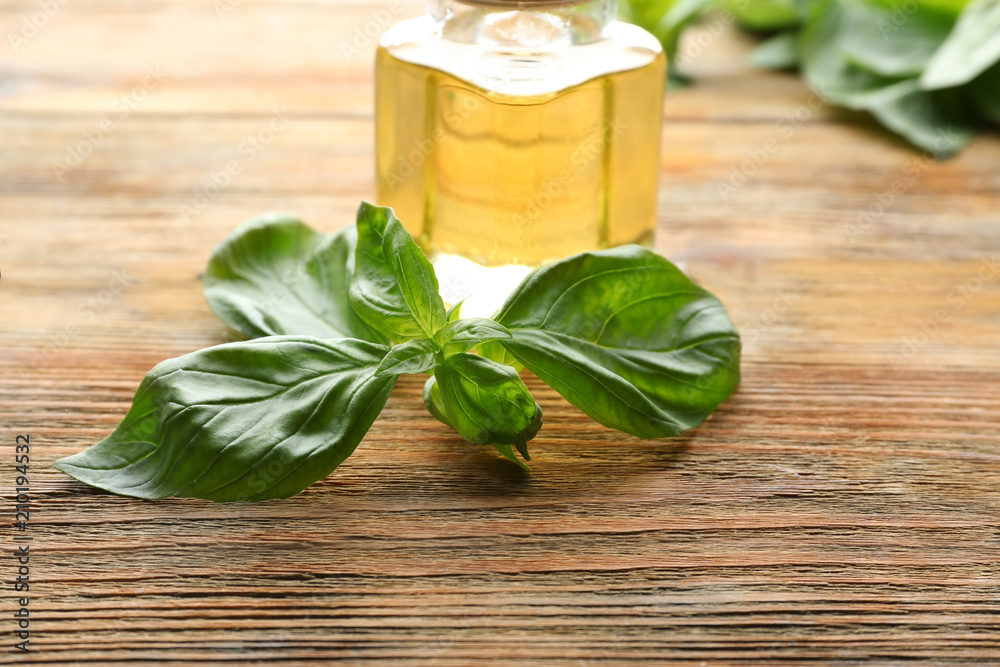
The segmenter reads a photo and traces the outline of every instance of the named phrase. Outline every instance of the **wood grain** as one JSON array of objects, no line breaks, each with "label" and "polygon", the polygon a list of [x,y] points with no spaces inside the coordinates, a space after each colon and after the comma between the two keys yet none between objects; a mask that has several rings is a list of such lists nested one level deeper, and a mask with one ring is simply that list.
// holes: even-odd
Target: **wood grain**
[{"label": "wood grain", "polygon": [[[32,437],[31,654],[10,654],[13,599],[4,593],[2,664],[308,664],[335,658],[350,664],[464,665],[805,664],[997,664],[1000,660],[1000,179],[1000,138],[984,135],[952,162],[929,162],[861,117],[816,105],[797,77],[745,70],[746,40],[728,31],[689,63],[699,85],[667,95],[658,248],[724,299],[745,337],[744,380],[738,392],[704,426],[674,441],[641,442],[591,423],[535,379],[528,380],[546,415],[530,475],[459,439],[423,412],[419,379],[403,379],[360,450],[329,478],[290,500],[238,506],[186,500],[140,502],[96,492],[51,469],[50,462],[99,441],[118,424],[143,373],[163,359],[230,339],[201,296],[199,275],[212,248],[242,219],[267,210],[288,210],[329,231],[348,223],[359,199],[373,195],[371,44],[349,62],[338,47],[388,4],[245,0],[220,19],[212,2],[80,0],[66,4],[28,44],[0,51],[0,453],[5,550],[13,544],[12,456],[16,433]],[[185,218],[183,210],[279,109],[291,120],[206,207]],[[106,118],[115,124],[79,166],[60,175],[54,165]],[[113,111],[157,64],[168,74],[123,119]],[[0,33],[16,32],[38,3],[0,1]],[[421,3],[406,2],[392,19],[418,14]],[[5,591],[16,568],[4,558]],[[774,141],[766,159],[746,163]]]}]

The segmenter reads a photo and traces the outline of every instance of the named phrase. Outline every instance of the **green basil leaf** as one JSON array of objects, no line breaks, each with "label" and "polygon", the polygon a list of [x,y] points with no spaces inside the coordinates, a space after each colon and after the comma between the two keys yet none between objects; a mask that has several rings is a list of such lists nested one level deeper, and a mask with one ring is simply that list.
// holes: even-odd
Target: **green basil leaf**
[{"label": "green basil leaf", "polygon": [[876,74],[888,77],[915,77],[922,73],[935,52],[946,39],[956,19],[956,15],[917,3],[913,11],[908,13],[898,6],[876,0],[840,0],[838,4],[840,25],[835,35],[831,35],[846,60]]},{"label": "green basil leaf", "polygon": [[393,213],[392,208],[375,206],[363,201],[357,213],[358,240],[354,273],[349,292],[350,303],[361,318],[373,327],[384,333],[395,343],[417,338],[430,338],[446,323],[446,314],[433,268],[421,250]]},{"label": "green basil leaf", "polygon": [[765,32],[779,30],[795,26],[799,21],[799,14],[795,0],[722,0],[721,6],[732,13],[739,25],[749,30]]},{"label": "green basil leaf", "polygon": [[841,4],[834,0],[818,0],[811,4],[809,14],[801,34],[802,71],[807,83],[825,99],[837,104],[848,105],[852,96],[861,92],[879,90],[896,81],[857,66],[846,59],[841,44],[842,36],[850,24],[849,14]]},{"label": "green basil leaf", "polygon": [[675,56],[682,31],[710,4],[712,0],[624,0],[619,4],[620,14],[624,20],[638,25],[650,32],[660,41],[664,49],[668,65],[668,78],[673,85],[685,85],[689,80],[678,70]]},{"label": "green basil leaf", "polygon": [[226,324],[251,338],[278,335],[305,335],[326,338],[350,337],[381,343],[386,339],[366,325],[353,311],[347,297],[353,265],[356,233],[352,226],[335,235],[320,234],[297,219],[273,215],[255,218],[243,224],[213,252],[205,274],[204,291],[212,309]]},{"label": "green basil leaf", "polygon": [[752,51],[749,57],[750,63],[756,67],[767,69],[790,69],[796,67],[799,63],[799,54],[798,33],[794,31],[788,31],[774,36],[762,43]]},{"label": "green basil leaf", "polygon": [[635,245],[618,248],[575,256],[536,270],[513,292],[496,319],[511,331],[512,339],[499,341],[516,359],[598,423],[644,438],[674,436],[701,423],[739,384],[740,339],[722,303],[658,254]]},{"label": "green basil leaf", "polygon": [[117,494],[150,499],[172,496],[201,498],[217,501],[254,501],[291,496],[327,475],[353,453],[383,407],[395,383],[397,376],[375,377],[375,369],[388,350],[383,346],[352,339],[325,341],[308,337],[274,337],[213,347],[158,364],[143,380],[122,423],[108,438],[81,453],[57,461],[55,467],[85,483]]},{"label": "green basil leaf", "polygon": [[950,96],[960,95],[959,91],[922,91],[916,79],[911,79],[869,94],[864,99],[864,107],[878,119],[881,124],[918,146],[940,158],[949,157],[963,148],[975,134],[975,125],[962,119],[964,105],[956,99],[948,100]]},{"label": "green basil leaf", "polygon": [[491,360],[504,365],[510,366],[519,372],[525,368],[498,340],[484,341],[476,346],[477,353]]},{"label": "green basil leaf", "polygon": [[975,124],[961,104],[955,104],[954,93],[921,91],[916,78],[887,77],[848,60],[844,45],[847,34],[864,30],[860,26],[879,13],[869,5],[856,0],[849,2],[821,0],[812,4],[812,10],[802,34],[803,73],[811,87],[829,101],[854,109],[868,111],[884,126],[918,146],[940,157],[948,157],[964,147],[975,133]]},{"label": "green basil leaf", "polygon": [[[900,40],[879,37],[878,22],[891,14],[889,10],[874,3],[860,0],[819,0],[811,5],[811,10],[801,35],[801,48],[803,73],[809,85],[826,99],[851,108],[864,108],[856,96],[879,90],[919,73],[933,51],[933,42],[921,60],[912,65],[912,49],[905,50],[905,56],[897,62],[893,46],[900,41],[905,45],[909,40]],[[918,20],[913,23],[907,21],[901,25],[923,25]],[[922,35],[920,28],[914,30],[915,34]],[[897,73],[897,64],[905,70]],[[935,43],[939,44],[943,33]]]},{"label": "green basil leaf", "polygon": [[425,405],[430,413],[439,421],[454,428],[446,415],[444,400],[441,395],[440,387],[435,376],[431,376],[425,383],[423,391],[423,397]]},{"label": "green basil leaf", "polygon": [[511,334],[506,328],[493,320],[482,318],[470,318],[455,321],[447,325],[435,334],[434,340],[442,350],[445,357],[464,352],[486,341],[509,338]]},{"label": "green basil leaf", "polygon": [[[530,460],[526,443],[536,435],[542,423],[542,411],[514,369],[473,354],[461,353],[448,358],[436,370],[435,375],[440,392],[439,403],[447,417],[446,421],[464,438],[473,444],[491,444],[505,457],[523,466],[512,454],[511,445],[516,446],[526,460]],[[433,397],[433,383],[431,387],[432,404],[438,400]]]},{"label": "green basil leaf", "polygon": [[395,346],[390,350],[376,370],[376,376],[425,373],[431,371],[437,362],[437,356],[438,348],[431,339],[417,339]]},{"label": "green basil leaf", "polygon": [[923,89],[938,89],[954,87],[967,83],[989,68],[1000,60],[1000,0],[973,0],[962,12],[955,27],[927,65],[920,80]]},{"label": "green basil leaf", "polygon": [[984,117],[996,125],[1000,125],[1000,65],[991,68],[978,77],[971,86],[971,95],[977,108]]}]

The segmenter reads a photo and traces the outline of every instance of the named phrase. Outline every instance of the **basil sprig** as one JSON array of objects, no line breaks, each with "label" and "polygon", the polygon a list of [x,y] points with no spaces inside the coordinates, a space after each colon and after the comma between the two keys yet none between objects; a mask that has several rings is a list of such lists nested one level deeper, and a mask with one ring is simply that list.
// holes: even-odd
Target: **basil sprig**
[{"label": "basil sprig", "polygon": [[597,422],[642,438],[668,437],[697,426],[733,392],[739,381],[740,339],[722,304],[659,254],[634,246],[577,255],[536,270],[515,290],[494,318],[459,319],[460,303],[446,312],[432,265],[390,209],[362,203],[356,225],[336,235],[321,234],[294,219],[270,216],[248,221],[214,251],[206,272],[205,291],[210,305],[224,322],[253,340],[216,346],[158,364],[143,380],[123,421],[108,438],[83,452],[57,461],[55,467],[87,484],[119,494],[150,499],[173,496],[225,501],[255,501],[292,496],[330,473],[355,450],[382,409],[400,374],[431,374],[423,394],[428,411],[471,443],[492,446],[504,457],[526,468],[529,442],[542,426],[542,411],[517,372],[526,367]]}]

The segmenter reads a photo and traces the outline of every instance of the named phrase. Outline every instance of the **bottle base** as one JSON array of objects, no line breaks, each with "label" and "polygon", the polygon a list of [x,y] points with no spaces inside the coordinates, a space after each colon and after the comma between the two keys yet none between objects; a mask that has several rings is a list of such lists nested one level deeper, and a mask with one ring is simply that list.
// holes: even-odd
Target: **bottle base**
[{"label": "bottle base", "polygon": [[532,267],[517,265],[490,267],[484,266],[463,257],[452,255],[438,254],[431,257],[439,282],[439,292],[448,307],[462,301],[461,314],[462,319],[477,317],[490,317],[498,311],[511,293],[532,270]]}]

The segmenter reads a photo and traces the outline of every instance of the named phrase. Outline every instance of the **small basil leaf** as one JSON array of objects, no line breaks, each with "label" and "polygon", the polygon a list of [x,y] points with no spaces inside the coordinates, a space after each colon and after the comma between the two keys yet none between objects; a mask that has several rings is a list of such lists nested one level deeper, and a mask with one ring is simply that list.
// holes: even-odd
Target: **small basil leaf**
[{"label": "small basil leaf", "polygon": [[482,318],[472,318],[463,320],[458,320],[447,325],[435,334],[434,340],[443,351],[445,357],[464,352],[486,341],[509,338],[511,334],[506,328],[493,320]]},{"label": "small basil leaf", "polygon": [[321,234],[294,218],[271,215],[248,220],[215,249],[207,267],[204,280],[204,292],[213,311],[228,325],[251,338],[278,335],[305,335],[326,338],[350,337],[381,343],[387,340],[363,322],[351,308],[347,296],[354,259],[356,232],[352,226],[335,235]]},{"label": "small basil leaf", "polygon": [[461,315],[461,308],[464,303],[467,299],[463,299],[449,308],[446,314],[446,321],[449,323],[460,320]]},{"label": "small basil leaf", "polygon": [[436,355],[438,348],[431,339],[416,339],[393,347],[384,358],[376,371],[376,376],[426,373],[433,369],[436,363]]},{"label": "small basil leaf", "polygon": [[514,445],[528,459],[526,443],[536,435],[542,423],[542,411],[516,372],[511,368],[476,355],[461,353],[448,358],[436,370],[435,375],[440,392],[440,401],[449,424],[464,438],[473,444],[493,444],[503,456],[510,458],[510,446]]},{"label": "small basil leaf", "polygon": [[440,387],[435,376],[431,376],[425,383],[423,391],[423,397],[425,405],[430,413],[439,421],[454,428],[448,419],[446,413],[443,399],[441,395]]},{"label": "small basil leaf", "polygon": [[[510,445],[494,444],[494,447],[499,454],[504,458],[516,464],[525,470],[531,471],[531,469],[528,465],[516,457],[514,453],[514,448]],[[527,450],[526,446],[518,446],[518,451],[522,453],[526,460],[531,460],[527,455]]]},{"label": "small basil leaf", "polygon": [[957,23],[944,42],[934,54],[923,73],[919,82],[924,89],[943,89],[961,85],[970,81],[1000,60],[1000,3],[996,0],[974,0],[968,4],[960,15]]},{"label": "small basil leaf", "polygon": [[722,303],[661,256],[639,246],[626,246],[572,257],[534,271],[509,298],[496,319],[511,331],[513,338],[499,342],[521,363],[598,423],[644,438],[674,436],[701,423],[739,384],[740,339]]},{"label": "small basil leaf", "polygon": [[108,438],[81,453],[57,461],[55,467],[85,483],[118,494],[149,499],[171,496],[202,498],[217,501],[255,501],[292,496],[329,473],[351,455],[380,412],[396,382],[396,376],[374,377],[375,369],[388,350],[383,346],[352,339],[324,341],[308,337],[274,337],[213,347],[159,364],[144,378],[122,423]]},{"label": "small basil leaf", "polygon": [[373,327],[384,333],[395,343],[417,338],[430,338],[446,323],[446,314],[433,268],[421,250],[393,213],[392,208],[375,206],[363,201],[357,213],[358,240],[354,273],[349,292],[350,303],[361,318]]}]

